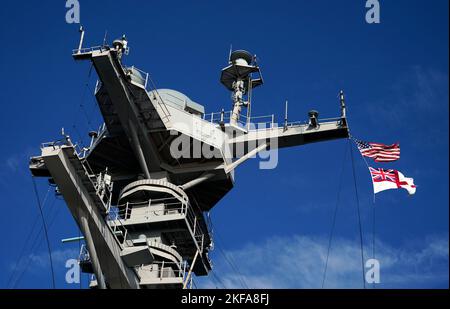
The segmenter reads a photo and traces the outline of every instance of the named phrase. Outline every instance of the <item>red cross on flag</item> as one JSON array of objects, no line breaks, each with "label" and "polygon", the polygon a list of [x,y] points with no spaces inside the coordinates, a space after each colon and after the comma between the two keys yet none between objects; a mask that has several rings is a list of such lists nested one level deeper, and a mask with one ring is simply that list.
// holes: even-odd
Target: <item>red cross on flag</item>
[{"label": "red cross on flag", "polygon": [[370,167],[369,168],[372,178],[374,193],[377,193],[385,190],[403,188],[407,190],[410,195],[415,194],[416,190],[416,185],[415,187],[413,178],[409,178],[405,177],[402,173],[396,170],[390,169],[383,169],[381,168],[377,169]]}]

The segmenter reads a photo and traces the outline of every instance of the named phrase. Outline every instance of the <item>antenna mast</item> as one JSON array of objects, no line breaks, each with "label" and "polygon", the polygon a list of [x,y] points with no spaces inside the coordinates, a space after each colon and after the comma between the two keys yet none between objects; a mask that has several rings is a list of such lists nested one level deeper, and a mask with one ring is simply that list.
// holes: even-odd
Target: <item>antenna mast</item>
[{"label": "antenna mast", "polygon": [[[193,101],[180,92],[169,89],[157,89],[152,82],[148,84],[149,74],[132,66],[126,66],[121,60],[128,52],[128,41],[124,36],[107,45],[83,49],[84,30],[80,26],[80,41],[77,49],[73,50],[72,55],[75,60],[89,60],[98,74],[95,96],[104,122],[96,132],[88,132],[91,139],[89,147],[80,152],[63,129],[64,138],[42,146],[40,155],[31,158],[29,167],[33,175],[47,178],[56,185],[83,234],[86,243],[80,251],[80,267],[82,271],[96,274],[89,286],[93,288],[192,288],[192,276],[206,276],[212,268],[209,253],[213,246],[212,235],[205,216],[235,185],[235,169],[242,163],[264,150],[296,146],[314,142],[348,137],[348,129],[346,125],[344,96],[341,92],[341,117],[320,121],[317,111],[310,111],[310,122],[288,123],[286,100],[284,127],[275,126],[272,114],[270,128],[244,129],[240,119],[243,108],[247,108],[246,126],[250,127],[252,89],[264,83],[255,56],[244,50],[230,51],[228,66],[221,71],[221,83],[231,92],[232,108],[229,124],[225,124],[224,111],[220,112],[220,119],[205,115],[204,106]],[[180,138],[187,138],[188,154],[177,157],[171,152]],[[199,145],[201,149],[197,154],[194,145]]]},{"label": "antenna mast", "polygon": [[[237,50],[230,53],[229,60],[229,65],[222,70],[221,78],[220,81],[226,88],[232,92],[231,96],[232,102],[232,110],[230,118],[230,124],[236,126],[237,126],[240,119],[242,108],[245,107],[250,108],[251,100],[251,93],[252,89],[263,84],[263,80],[261,74],[260,69],[257,64],[253,55],[244,50]],[[252,74],[258,74],[257,78],[253,79]],[[250,115],[248,113],[247,123]]]}]

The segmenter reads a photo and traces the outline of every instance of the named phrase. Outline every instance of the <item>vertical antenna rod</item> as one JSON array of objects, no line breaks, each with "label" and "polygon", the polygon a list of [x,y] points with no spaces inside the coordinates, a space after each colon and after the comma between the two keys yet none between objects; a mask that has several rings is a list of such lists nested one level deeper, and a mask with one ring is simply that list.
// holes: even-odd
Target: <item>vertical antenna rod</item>
[{"label": "vertical antenna rod", "polygon": [[346,113],[345,98],[343,90],[342,89],[339,93],[340,102],[341,106],[341,116],[342,118],[346,118]]},{"label": "vertical antenna rod", "polygon": [[80,26],[79,30],[80,34],[80,40],[78,49],[78,53],[81,53],[82,46],[84,38],[84,30],[83,26]]},{"label": "vertical antenna rod", "polygon": [[284,130],[287,130],[288,122],[288,100],[286,100],[285,103],[285,113],[284,126]]}]

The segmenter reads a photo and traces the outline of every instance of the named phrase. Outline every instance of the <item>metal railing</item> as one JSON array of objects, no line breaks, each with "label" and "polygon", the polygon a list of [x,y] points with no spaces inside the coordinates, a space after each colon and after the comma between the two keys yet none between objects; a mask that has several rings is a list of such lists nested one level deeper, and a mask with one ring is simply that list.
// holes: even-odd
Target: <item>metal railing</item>
[{"label": "metal railing", "polygon": [[[296,121],[292,122],[288,122],[283,125],[283,127],[287,128],[302,127],[302,126],[304,127],[309,126],[309,121]],[[317,120],[319,124],[319,125],[324,123],[341,121],[342,119],[342,117],[334,117],[332,118],[320,118]]]},{"label": "metal railing", "polygon": [[[105,172],[98,174],[94,183],[94,187],[96,191],[97,196],[98,196],[105,206],[106,210],[106,214],[110,212],[112,197],[113,187],[114,183],[112,182],[110,178],[111,176],[107,174],[107,170]],[[109,182],[107,179],[109,176]]]},{"label": "metal railing", "polygon": [[96,51],[103,51],[108,50],[111,48],[107,45],[102,45],[100,46],[86,47],[79,49],[73,49],[72,52],[73,55],[79,54],[83,54]]},{"label": "metal railing", "polygon": [[168,110],[167,106],[157,90],[157,89],[152,80],[150,79],[152,86],[150,90],[153,96],[153,99],[155,99],[157,103],[160,107],[164,115],[164,118],[168,120],[171,115],[169,109]]},{"label": "metal railing", "polygon": [[205,231],[203,231],[202,227],[199,225],[198,220],[193,211],[191,207],[187,208],[189,209],[186,213],[186,220],[191,229],[193,235],[196,243],[200,252],[202,253],[203,252],[204,240]]},{"label": "metal railing", "polygon": [[106,216],[106,221],[112,222],[108,226],[113,235],[119,244],[122,246],[127,239],[128,231],[119,218],[112,218],[112,215],[110,211],[111,207],[112,191],[113,182],[110,186],[103,186],[104,195],[100,194],[99,185],[97,180],[103,174],[97,175],[95,174],[86,159],[84,162],[81,162],[81,166],[83,167],[85,175],[89,178],[96,191],[96,194],[102,203],[105,210]]},{"label": "metal railing", "polygon": [[59,148],[62,146],[66,146],[68,145],[67,140],[66,138],[61,138],[61,139],[50,142],[47,142],[41,143],[41,149],[49,147],[51,147],[54,149]]},{"label": "metal railing", "polygon": [[183,280],[185,276],[186,270],[186,262],[184,261],[178,263],[174,262],[163,261],[159,262],[154,262],[150,265],[142,265],[138,267],[138,272],[143,272],[156,273],[155,278],[162,280],[168,278],[178,278]]},{"label": "metal railing", "polygon": [[63,146],[72,146],[74,149],[76,154],[84,163],[88,161],[84,160],[89,153],[91,149],[90,149],[94,143],[96,139],[100,138],[107,129],[105,123],[102,123],[97,130],[97,137],[92,139],[91,144],[87,147],[80,145],[80,141],[74,144],[71,139],[69,135],[64,136],[64,137],[54,141],[41,143],[41,149],[48,147],[52,147],[54,149],[60,148]]},{"label": "metal railing", "polygon": [[[109,229],[120,245],[122,245],[127,239],[128,231],[119,218],[112,219],[110,211],[111,207],[112,194],[113,182],[109,185],[100,185],[98,181],[99,178],[105,176],[106,172],[98,174],[95,174],[87,160],[80,160],[80,163],[83,168],[84,174],[89,179],[96,191],[95,195],[96,194],[103,206],[105,210],[106,216],[106,221],[114,222],[110,225],[108,224]],[[75,150],[75,155],[79,156],[78,155]],[[118,236],[122,236],[121,240]],[[100,186],[102,188],[100,191]]]},{"label": "metal railing", "polygon": [[[263,128],[270,128],[270,129],[283,127],[286,128],[290,128],[309,125],[309,121],[298,121],[288,122],[281,124],[276,121],[274,114],[262,116],[246,117],[248,116],[240,114],[237,124],[241,127],[246,129],[249,131],[255,130]],[[202,115],[204,120],[216,124],[225,123],[229,123],[231,119],[232,111],[223,111],[219,112],[215,112]],[[342,117],[335,117],[331,118],[322,118],[318,119],[318,122],[321,123],[333,122],[342,120]]]},{"label": "metal railing", "polygon": [[121,246],[126,242],[128,234],[128,230],[127,229],[124,225],[121,219],[118,217],[109,213],[106,218],[107,222],[109,223],[108,225],[117,241]]},{"label": "metal railing", "polygon": [[180,262],[184,259],[183,258],[178,252],[175,248],[170,245],[164,244],[160,242],[149,240],[147,240],[147,244],[149,248],[156,248],[160,250],[164,251],[170,254],[174,257]]},{"label": "metal railing", "polygon": [[[251,129],[252,125],[256,125],[259,127],[264,126],[268,127],[273,128],[275,124],[275,118],[274,114],[261,116],[249,117],[245,115],[241,114],[237,120],[237,124],[241,127],[245,129]],[[206,121],[217,124],[224,123],[229,123],[232,115],[232,111],[222,111],[220,112],[216,112],[205,114],[203,115],[203,119]]]},{"label": "metal railing", "polygon": [[[136,203],[129,202],[120,204],[116,206],[120,209],[111,220],[128,220],[131,216],[133,207],[144,207],[148,210],[143,213],[133,215],[133,218],[143,218],[147,219],[151,217],[155,217],[178,214],[180,215],[184,215],[187,223],[194,237],[200,252],[203,252],[206,231],[201,227],[198,219],[189,203],[179,201],[179,200],[173,197],[168,198],[163,198],[155,199],[144,202],[134,202]],[[162,205],[162,209],[151,209],[156,205]]]},{"label": "metal railing", "polygon": [[[134,66],[133,66],[124,69],[128,69],[128,72],[134,76],[136,78],[141,81],[141,83],[144,87],[144,89],[147,89],[147,85],[149,76],[149,73],[145,72]],[[135,70],[136,71],[141,74],[133,74]]]},{"label": "metal railing", "polygon": [[[128,219],[131,215],[131,211],[133,207],[143,206],[148,208],[148,213],[140,214],[142,216],[149,216],[152,214],[155,216],[160,216],[174,214],[185,214],[186,204],[182,202],[177,199],[178,198],[172,197],[167,198],[151,199],[145,202],[128,202],[116,205],[120,209],[116,215],[123,219]],[[162,204],[164,209],[150,209],[156,204]]]},{"label": "metal railing", "polygon": [[[153,98],[157,103],[161,110],[164,115],[163,116],[164,119],[168,119],[171,115],[169,110],[164,102],[164,101],[157,90],[155,83],[153,81],[148,73],[134,66],[132,66],[128,68],[124,67],[123,69],[127,72],[128,72],[136,78],[141,81],[141,83],[144,87],[145,91],[153,96]],[[133,70],[138,72],[141,76],[137,75],[138,74],[133,74]]]},{"label": "metal railing", "polygon": [[[52,147],[55,149],[62,146],[70,146],[73,148],[74,154],[79,161],[83,173],[89,180],[95,190],[95,194],[101,202],[106,214],[106,220],[112,222],[112,224],[108,226],[119,244],[123,245],[123,244],[127,239],[128,232],[126,228],[119,217],[113,218],[110,213],[112,196],[113,183],[111,180],[110,184],[100,183],[105,181],[104,178],[108,171],[96,175],[88,162],[82,155],[81,157],[77,149],[77,145],[72,144],[69,137],[52,142],[46,142],[41,144],[41,148]],[[118,236],[123,237],[120,240]]]},{"label": "metal railing", "polygon": [[[153,81],[148,73],[134,66],[128,67],[122,66],[125,73],[129,74],[138,79],[146,92],[152,92],[153,95],[161,109],[164,115],[163,119],[169,119],[170,115],[170,112],[167,107],[163,100],[159,94],[155,85]],[[96,51],[101,52],[112,49],[107,45],[88,47],[77,49],[73,49],[72,52],[73,55],[77,55],[89,53]],[[101,82],[97,81],[95,89],[96,94],[101,86]],[[133,74],[133,71],[136,71],[140,74]],[[150,83],[147,82],[150,81]]]}]

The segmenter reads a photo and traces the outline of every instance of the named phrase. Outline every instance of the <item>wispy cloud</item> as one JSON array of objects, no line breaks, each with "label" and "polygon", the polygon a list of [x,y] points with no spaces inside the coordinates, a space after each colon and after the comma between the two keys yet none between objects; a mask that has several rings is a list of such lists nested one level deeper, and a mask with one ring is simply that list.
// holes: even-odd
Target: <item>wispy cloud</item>
[{"label": "wispy cloud", "polygon": [[26,170],[28,167],[29,158],[33,155],[33,152],[36,156],[36,150],[30,147],[28,147],[28,148],[19,153],[11,153],[6,155],[3,160],[1,164],[3,170],[6,168],[8,172],[13,173],[19,172],[23,170]]},{"label": "wispy cloud", "polygon": [[11,187],[11,180],[14,176],[18,176],[23,177],[29,176],[28,167],[29,159],[33,153],[36,154],[34,149],[28,148],[23,151],[19,153],[13,153],[7,154],[1,158],[0,163],[0,185],[1,185],[7,188]]},{"label": "wispy cloud", "polygon": [[[234,259],[240,270],[245,281],[250,288],[321,288],[328,242],[327,237],[311,237],[298,235],[290,237],[273,237],[261,243],[251,243],[238,250],[228,252]],[[448,287],[448,236],[432,237],[422,241],[414,241],[402,247],[389,245],[377,240],[377,257],[381,265],[381,283],[378,287],[387,288],[407,288]],[[333,241],[325,284],[325,288],[362,288],[362,275],[359,242],[341,238]],[[219,278],[227,288],[241,288],[240,277],[227,264],[224,258],[216,257],[215,271]],[[221,284],[212,281],[215,277],[211,276],[207,279],[197,278],[200,287],[213,288]],[[372,257],[366,254],[366,259]]]},{"label": "wispy cloud", "polygon": [[[68,259],[74,259],[78,258],[79,253],[77,249],[71,248],[69,249],[60,249],[52,251],[52,260],[55,265],[64,265]],[[32,268],[37,268],[35,269],[44,268],[49,268],[49,257],[47,252],[43,252],[38,254],[30,254],[29,257],[31,261]]]},{"label": "wispy cloud", "polygon": [[[440,143],[446,141],[441,141],[443,128],[448,128],[448,112],[449,108],[448,103],[449,96],[448,85],[449,78],[447,74],[438,70],[419,66],[414,66],[398,77],[391,87],[390,91],[386,92],[383,97],[370,99],[362,105],[367,109],[368,115],[377,115],[369,118],[374,124],[379,124],[381,120],[384,125],[393,127],[400,131],[401,124],[413,123],[415,127],[422,129],[414,133],[420,137],[420,145],[422,148],[424,142],[432,144]],[[403,126],[402,130],[409,130],[411,126]]]},{"label": "wispy cloud", "polygon": [[[46,251],[35,253],[31,253],[15,263],[10,263],[10,271],[15,271],[16,273],[29,272],[35,274],[42,273],[43,269],[49,269],[50,265],[49,257]],[[58,249],[52,251],[52,259],[53,265],[55,269],[63,269],[67,260],[70,259],[74,259],[78,258],[79,253],[77,249],[73,248],[66,249]]]},{"label": "wispy cloud", "polygon": [[19,167],[20,164],[19,159],[17,156],[11,156],[5,161],[6,165],[10,170],[16,172]]},{"label": "wispy cloud", "polygon": [[[50,263],[48,254],[45,250],[43,251],[33,252],[26,255],[19,259],[15,263],[11,262],[7,267],[8,271],[3,273],[6,275],[2,283],[4,288],[12,288],[23,287],[23,285],[28,286],[30,278],[39,278],[45,281],[40,282],[38,279],[35,283],[39,285],[34,287],[45,287],[48,282],[47,279],[50,273]],[[79,252],[77,248],[69,248],[63,249],[59,248],[52,251],[52,259],[56,282],[62,282],[66,271],[66,261],[70,259],[77,259]]]}]

